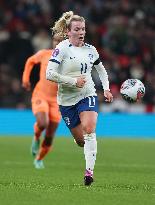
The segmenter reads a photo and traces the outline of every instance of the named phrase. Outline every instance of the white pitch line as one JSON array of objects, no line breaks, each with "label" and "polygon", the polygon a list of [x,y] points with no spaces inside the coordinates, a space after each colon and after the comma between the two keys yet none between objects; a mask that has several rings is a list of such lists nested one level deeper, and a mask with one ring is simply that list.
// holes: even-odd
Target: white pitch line
[{"label": "white pitch line", "polygon": [[[138,167],[136,168],[155,168],[155,165],[151,164],[153,165],[149,164],[129,164],[125,163],[121,164],[117,163],[119,164],[115,163],[117,164],[112,163],[114,164],[108,164],[102,163],[104,164],[98,163],[97,162],[96,166],[111,167],[115,167],[126,168],[130,167],[134,168]],[[32,163],[33,163],[33,161],[31,162],[14,161],[13,161],[5,161],[4,164],[7,165],[28,165]],[[48,164],[53,166],[55,165],[56,167],[57,163],[59,165],[70,165],[70,163],[62,162],[56,163],[48,162]]]}]

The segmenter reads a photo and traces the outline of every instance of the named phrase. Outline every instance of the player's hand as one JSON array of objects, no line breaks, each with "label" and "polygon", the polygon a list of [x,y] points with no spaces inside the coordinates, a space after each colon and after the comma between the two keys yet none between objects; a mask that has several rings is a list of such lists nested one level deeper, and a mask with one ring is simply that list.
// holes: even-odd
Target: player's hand
[{"label": "player's hand", "polygon": [[107,99],[104,101],[108,102],[112,102],[113,101],[113,97],[112,93],[108,90],[105,90],[104,93],[104,97]]},{"label": "player's hand", "polygon": [[86,82],[86,77],[85,76],[81,76],[77,78],[77,80],[76,87],[83,88]]},{"label": "player's hand", "polygon": [[28,91],[32,90],[31,89],[31,83],[29,82],[23,82],[22,85],[22,87],[26,89]]}]

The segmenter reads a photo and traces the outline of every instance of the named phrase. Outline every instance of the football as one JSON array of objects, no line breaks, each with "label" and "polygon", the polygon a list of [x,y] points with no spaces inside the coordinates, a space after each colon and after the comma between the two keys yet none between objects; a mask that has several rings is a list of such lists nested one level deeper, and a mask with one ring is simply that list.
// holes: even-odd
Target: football
[{"label": "football", "polygon": [[144,96],[145,92],[145,87],[144,85],[140,80],[136,79],[128,79],[122,83],[120,90],[120,92],[124,100],[125,99],[127,102],[132,103],[137,102],[139,100]]}]

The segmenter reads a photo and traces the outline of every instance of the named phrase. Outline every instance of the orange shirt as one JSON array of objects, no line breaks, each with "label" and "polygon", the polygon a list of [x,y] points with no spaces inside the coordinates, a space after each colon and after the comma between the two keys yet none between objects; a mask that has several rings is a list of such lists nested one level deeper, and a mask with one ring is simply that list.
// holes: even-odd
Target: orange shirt
[{"label": "orange shirt", "polygon": [[32,97],[38,97],[43,98],[51,102],[56,102],[57,100],[57,84],[53,82],[46,80],[46,70],[48,62],[52,54],[52,50],[47,50],[43,49],[45,50],[41,50],[32,56],[27,59],[24,70],[23,75],[23,82],[29,82],[30,80],[30,75],[34,65],[40,63],[40,79],[36,85],[33,92]]}]

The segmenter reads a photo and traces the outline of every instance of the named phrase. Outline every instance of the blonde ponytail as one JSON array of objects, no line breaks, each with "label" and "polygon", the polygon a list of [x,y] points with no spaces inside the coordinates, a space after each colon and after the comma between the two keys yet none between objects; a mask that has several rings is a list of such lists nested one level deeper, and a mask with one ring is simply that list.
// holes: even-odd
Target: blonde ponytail
[{"label": "blonde ponytail", "polygon": [[53,28],[52,29],[53,33],[56,34],[61,37],[65,38],[67,34],[66,35],[67,27],[68,23],[69,23],[71,18],[73,17],[74,13],[71,11],[67,12],[65,12],[59,20],[55,22],[55,24]]},{"label": "blonde ponytail", "polygon": [[53,32],[53,34],[56,34],[62,38],[66,38],[67,36],[67,29],[70,28],[71,22],[74,21],[85,21],[83,17],[76,15],[74,15],[73,11],[71,11],[63,13],[62,17],[59,17],[61,18],[57,21],[55,23],[53,28],[51,28]]}]

